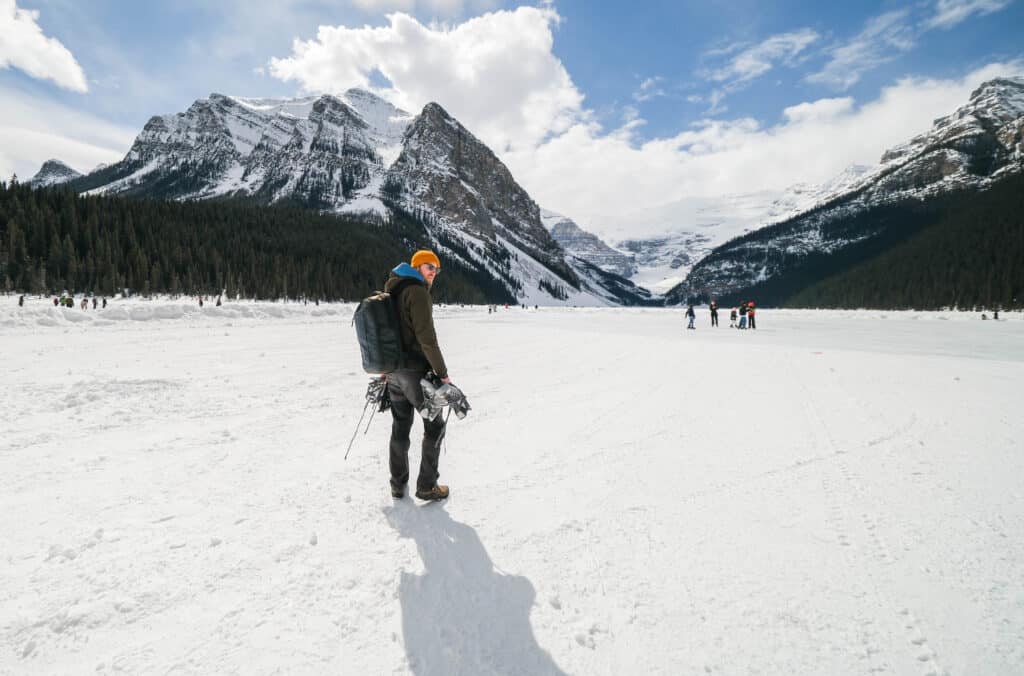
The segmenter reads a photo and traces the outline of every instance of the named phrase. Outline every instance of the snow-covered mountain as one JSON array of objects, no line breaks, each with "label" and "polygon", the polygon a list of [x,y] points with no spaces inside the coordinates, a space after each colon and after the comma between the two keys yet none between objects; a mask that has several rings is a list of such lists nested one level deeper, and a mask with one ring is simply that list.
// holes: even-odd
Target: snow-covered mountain
[{"label": "snow-covered mountain", "polygon": [[414,117],[364,90],[352,89],[339,96],[324,95],[287,99],[256,99],[213,94],[197,101],[183,113],[151,117],[122,161],[90,173],[78,186],[90,192],[136,194],[176,199],[203,199],[221,196],[246,196],[268,204],[288,199],[320,209],[341,210],[375,179],[379,185],[384,168],[399,154],[403,133]]},{"label": "snow-covered mountain", "polygon": [[582,229],[574,220],[557,213],[542,208],[540,217],[544,225],[566,253],[581,259],[603,270],[628,278],[636,273],[636,265],[633,257],[609,246],[596,235]]},{"label": "snow-covered mountain", "polygon": [[676,285],[684,278],[686,273],[699,258],[712,248],[711,241],[706,234],[686,230],[659,237],[624,240],[618,243],[618,247],[631,253],[635,262],[635,270],[630,280],[656,293],[663,294]]},{"label": "snow-covered mountain", "polygon": [[408,211],[424,210],[435,218],[431,233],[441,248],[472,268],[490,271],[497,279],[506,283],[520,301],[526,303],[547,302],[553,299],[579,304],[587,302],[587,292],[564,258],[562,251],[541,223],[539,208],[490,149],[435,103],[429,103],[405,131],[399,156],[385,174],[382,192],[385,199]]},{"label": "snow-covered mountain", "polygon": [[151,117],[123,160],[77,179],[72,185],[81,192],[132,195],[171,199],[199,199],[241,197],[267,204],[285,202],[331,212],[374,212],[386,218],[396,209],[421,219],[433,244],[442,254],[495,281],[522,303],[597,305],[643,301],[643,293],[631,298],[618,281],[604,289],[602,279],[581,278],[541,221],[539,208],[495,154],[436,103],[429,103],[415,116],[362,89],[351,89],[342,94],[285,99],[256,99],[213,94],[196,102],[183,113]]},{"label": "snow-covered mountain", "polygon": [[853,245],[865,243],[884,235],[889,236],[901,223],[886,224],[869,214],[881,209],[907,205],[925,205],[932,199],[961,190],[983,190],[1003,178],[1024,169],[1024,78],[1018,77],[987,81],[971,94],[969,102],[949,115],[935,120],[930,130],[884,153],[878,166],[864,173],[860,168],[848,175],[837,177],[831,196],[819,199],[816,205],[774,225],[727,242],[698,262],[683,283],[668,293],[668,302],[681,302],[690,295],[721,296],[764,283],[796,269],[812,257],[831,256]]},{"label": "snow-covered mountain", "polygon": [[684,280],[692,267],[715,248],[734,238],[789,218],[847,191],[873,169],[863,165],[852,165],[836,177],[822,184],[798,183],[782,191],[766,191],[731,194],[713,198],[689,198],[661,207],[682,225],[672,232],[653,237],[627,239],[616,243],[617,248],[632,253],[637,267],[629,277],[633,282],[656,293],[664,294]]},{"label": "snow-covered mountain", "polygon": [[61,161],[56,159],[50,159],[45,162],[37,173],[27,182],[34,187],[45,187],[57,185],[64,183],[82,176],[82,174]]}]

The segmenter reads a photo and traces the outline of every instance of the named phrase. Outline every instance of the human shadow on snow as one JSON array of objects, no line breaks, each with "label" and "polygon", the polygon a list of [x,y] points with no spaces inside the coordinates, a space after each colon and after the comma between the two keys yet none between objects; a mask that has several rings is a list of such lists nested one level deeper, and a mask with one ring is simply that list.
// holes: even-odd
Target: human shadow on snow
[{"label": "human shadow on snow", "polygon": [[566,675],[536,640],[528,618],[537,592],[526,577],[503,574],[496,570],[474,529],[451,518],[440,503],[419,507],[404,499],[385,510],[388,521],[401,536],[414,539],[425,568],[423,575],[402,572],[399,589],[405,650],[411,671],[420,676],[463,674],[524,674]]}]

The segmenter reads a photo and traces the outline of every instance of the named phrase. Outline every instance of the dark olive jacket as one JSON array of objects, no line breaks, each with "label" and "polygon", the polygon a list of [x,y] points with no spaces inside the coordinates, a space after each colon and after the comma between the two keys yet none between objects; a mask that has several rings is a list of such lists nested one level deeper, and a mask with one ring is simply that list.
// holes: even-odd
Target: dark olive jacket
[{"label": "dark olive jacket", "polygon": [[432,300],[426,284],[416,270],[406,263],[394,268],[385,284],[384,291],[390,293],[405,279],[413,280],[403,285],[399,291],[397,299],[400,319],[403,348],[414,360],[421,360],[424,366],[428,365],[439,378],[448,378],[446,365],[438,343],[432,317]]}]

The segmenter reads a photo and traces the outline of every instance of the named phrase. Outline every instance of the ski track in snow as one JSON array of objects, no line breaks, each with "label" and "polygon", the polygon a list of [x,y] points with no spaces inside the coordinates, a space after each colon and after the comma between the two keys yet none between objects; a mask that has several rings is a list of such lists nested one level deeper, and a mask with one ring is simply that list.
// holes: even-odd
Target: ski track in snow
[{"label": "ski track in snow", "polygon": [[[1019,384],[1024,372],[1024,321],[1018,313],[996,323],[957,313],[760,311],[757,331],[711,330],[702,312],[698,331],[685,331],[681,310],[512,308],[489,316],[485,307],[437,307],[438,334],[454,378],[474,406],[466,420],[451,420],[440,470],[453,495],[445,504],[391,499],[387,489],[387,413],[360,429],[348,462],[341,459],[363,406],[366,382],[349,322],[353,306],[247,303],[202,308],[171,301],[116,301],[105,311],[57,310],[45,301],[0,297],[0,338],[6,354],[0,397],[0,510],[5,520],[0,572],[0,674],[50,673],[779,674],[1024,674],[1024,499]],[[410,463],[415,476],[421,432],[416,426]]]}]

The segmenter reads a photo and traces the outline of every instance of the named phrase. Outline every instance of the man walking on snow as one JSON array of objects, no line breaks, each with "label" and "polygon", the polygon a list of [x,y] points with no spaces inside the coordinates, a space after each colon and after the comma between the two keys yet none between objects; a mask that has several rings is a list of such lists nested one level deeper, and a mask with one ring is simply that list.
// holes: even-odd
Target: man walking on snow
[{"label": "man walking on snow", "polygon": [[[391,490],[393,498],[403,498],[409,478],[408,452],[410,447],[410,433],[416,413],[424,404],[424,395],[420,382],[430,369],[445,384],[449,383],[448,373],[438,342],[432,318],[432,302],[429,290],[440,269],[440,260],[434,252],[420,249],[412,257],[410,263],[402,263],[392,270],[384,288],[395,299],[399,316],[403,350],[406,354],[406,364],[386,376],[393,420],[389,458]],[[449,487],[437,483],[440,445],[445,432],[445,419],[439,415],[433,420],[424,420],[424,431],[419,475],[415,495],[422,500],[440,500],[449,497]]]}]

